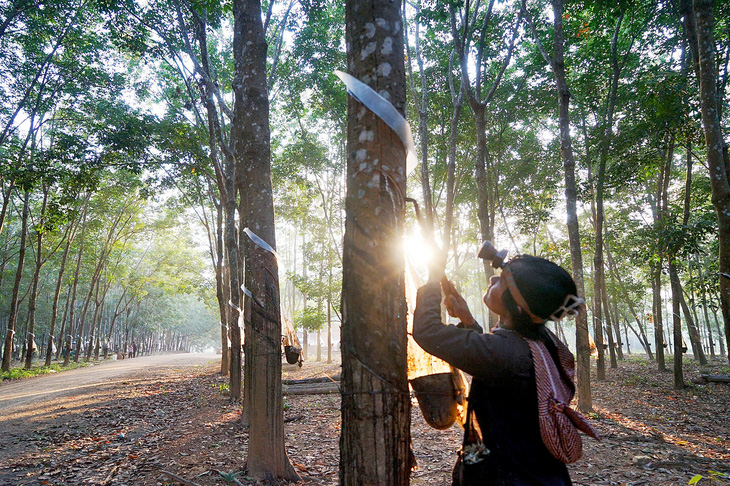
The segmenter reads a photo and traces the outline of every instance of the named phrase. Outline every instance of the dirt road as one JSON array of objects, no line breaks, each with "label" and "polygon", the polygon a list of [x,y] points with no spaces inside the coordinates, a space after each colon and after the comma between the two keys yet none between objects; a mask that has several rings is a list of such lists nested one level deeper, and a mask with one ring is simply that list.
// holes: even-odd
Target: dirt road
[{"label": "dirt road", "polygon": [[155,463],[146,460],[162,441],[180,432],[176,427],[181,419],[199,413],[191,397],[198,396],[209,382],[200,380],[203,374],[215,374],[219,357],[213,354],[169,354],[105,362],[89,367],[0,384],[0,485],[151,484],[156,484],[156,478],[146,482],[141,479]]},{"label": "dirt road", "polygon": [[114,384],[136,373],[141,370],[150,371],[158,369],[203,365],[220,358],[213,354],[191,353],[183,354],[167,354],[141,357],[105,362],[89,367],[66,371],[56,374],[41,375],[33,378],[13,381],[0,382],[0,424],[4,415],[12,413],[15,409],[32,403],[34,404],[63,397],[89,393],[98,388]]}]

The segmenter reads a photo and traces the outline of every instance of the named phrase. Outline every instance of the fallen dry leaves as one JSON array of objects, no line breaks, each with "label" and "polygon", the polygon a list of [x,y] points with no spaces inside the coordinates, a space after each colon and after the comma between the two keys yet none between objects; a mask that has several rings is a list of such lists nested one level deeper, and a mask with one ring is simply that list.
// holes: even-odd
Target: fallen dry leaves
[{"label": "fallen dry leaves", "polygon": [[[153,374],[149,372],[82,395],[38,405],[31,415],[5,419],[0,437],[0,484],[35,485],[171,485],[180,483],[160,471],[165,470],[200,485],[226,485],[221,473],[233,472],[241,484],[254,484],[245,475],[248,433],[239,425],[240,407],[222,393],[226,379],[217,374],[215,365],[205,367],[169,369]],[[608,381],[593,384],[594,412],[590,418],[602,435],[602,441],[584,440],[585,458],[571,466],[571,476],[577,485],[682,485],[698,474],[705,477],[697,484],[729,484],[729,480],[717,479],[710,483],[710,471],[730,472],[730,384],[694,385],[678,392],[672,389],[672,372],[657,373],[655,364],[633,358],[608,371]],[[286,442],[290,460],[303,479],[299,484],[325,485],[338,484],[339,396],[335,395],[297,395],[285,397]],[[449,484],[451,467],[462,436],[456,426],[444,432],[427,427],[416,407],[412,419],[413,448],[419,465],[412,475],[411,485]],[[284,365],[284,379],[296,379],[338,374],[339,366],[307,361],[303,368]],[[717,361],[709,370],[717,374],[726,370],[726,362]],[[689,379],[699,374],[698,368],[689,362],[685,376]]]}]

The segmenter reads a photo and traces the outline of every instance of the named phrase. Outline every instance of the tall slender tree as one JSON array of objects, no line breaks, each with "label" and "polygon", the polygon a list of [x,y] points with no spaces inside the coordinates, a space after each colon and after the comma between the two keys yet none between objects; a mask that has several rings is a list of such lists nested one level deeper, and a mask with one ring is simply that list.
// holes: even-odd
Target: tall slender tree
[{"label": "tall slender tree", "polygon": [[717,89],[717,74],[715,62],[715,54],[713,2],[709,0],[693,0],[693,10],[696,27],[698,50],[700,111],[702,115],[711,185],[713,196],[712,201],[716,210],[718,222],[720,295],[726,342],[730,350],[730,158],[728,154],[728,145],[723,136],[720,116],[721,110]]},{"label": "tall slender tree", "polygon": [[[406,180],[404,144],[387,124],[351,96],[348,101],[347,174],[346,217],[343,264],[342,331],[342,429],[340,439],[340,485],[407,485],[410,477],[410,402],[407,378],[406,304],[402,244]],[[401,1],[374,0],[364,1],[348,0],[346,4],[346,36],[348,72],[368,85],[390,102],[402,115],[405,111],[406,93]]]},{"label": "tall slender tree", "polygon": [[269,116],[269,90],[267,82],[267,47],[259,0],[235,0],[233,4],[234,22],[234,37],[233,41],[235,74],[233,85],[234,95],[234,115],[231,136],[233,141],[238,180],[238,189],[242,200],[241,225],[248,230],[242,243],[245,266],[245,279],[246,295],[244,315],[247,347],[246,394],[249,422],[248,475],[263,479],[271,476],[291,481],[299,480],[287,456],[284,444],[284,429],[281,381],[281,316],[277,258],[271,249],[276,248],[273,196],[271,181],[271,162]]},{"label": "tall slender tree", "polygon": [[[554,23],[553,28],[553,53],[552,58],[544,48],[530,15],[526,13],[528,22],[534,38],[544,58],[552,68],[557,91],[560,138],[560,146],[565,178],[565,196],[567,215],[567,227],[569,235],[572,275],[576,283],[579,297],[585,298],[581,241],[577,211],[577,187],[575,175],[575,165],[570,128],[570,93],[566,79],[564,52],[563,9],[562,0],[552,0]],[[582,312],[576,318],[576,333],[578,408],[582,411],[587,412],[592,410],[592,401],[590,379],[590,343],[586,313]],[[523,8],[526,12],[526,0],[523,0]]]},{"label": "tall slender tree", "polygon": [[25,190],[23,197],[23,206],[21,218],[22,222],[18,258],[18,263],[12,293],[8,323],[4,346],[2,361],[2,371],[8,372],[10,369],[13,351],[14,337],[18,319],[19,295],[25,261],[27,235],[28,227],[28,218],[30,194],[30,190]]}]

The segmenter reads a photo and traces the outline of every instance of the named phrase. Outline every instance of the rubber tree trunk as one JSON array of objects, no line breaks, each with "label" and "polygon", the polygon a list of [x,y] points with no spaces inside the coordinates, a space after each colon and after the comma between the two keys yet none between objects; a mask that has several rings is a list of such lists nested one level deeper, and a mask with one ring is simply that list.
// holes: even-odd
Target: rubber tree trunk
[{"label": "rubber tree trunk", "polygon": [[[625,285],[621,278],[617,265],[612,256],[609,245],[605,245],[607,258],[609,263],[609,268],[617,283],[622,296],[637,324],[639,331],[638,333],[628,321],[626,323],[628,327],[632,330],[639,340],[648,356],[650,360],[654,361],[654,356],[651,350],[651,346],[647,337],[640,319],[635,307],[626,290]],[[627,347],[628,345],[628,336],[627,338]]]},{"label": "rubber tree trunk", "polygon": [[[662,262],[666,256],[666,250],[662,245],[656,248],[655,260],[652,264],[652,285],[654,330],[658,371],[666,371],[666,366],[664,352],[666,345],[663,324],[663,304],[661,295],[662,287],[661,277],[662,271]],[[659,156],[661,163],[656,189],[655,207],[653,207],[653,219],[655,229],[659,234],[661,225],[668,210],[667,198],[674,148],[674,139],[672,135],[667,147],[660,149]]]},{"label": "rubber tree trunk", "polygon": [[721,352],[721,356],[725,358],[726,354],[723,342],[721,329],[720,327],[720,323],[717,316],[717,312],[715,307],[712,307],[713,318],[715,323],[716,329],[720,338]]},{"label": "rubber tree trunk", "polygon": [[[620,316],[616,302],[614,300],[613,305],[610,306],[611,310],[611,320],[613,328],[615,332],[616,340],[616,353],[618,361],[624,361],[623,346],[624,342],[622,340],[621,335]],[[608,300],[604,301],[604,307],[609,308]],[[607,293],[603,295],[605,299],[608,299]],[[613,362],[612,365],[613,368]]]},{"label": "rubber tree trunk", "polygon": [[654,327],[655,348],[658,371],[666,371],[665,354],[665,348],[662,307],[663,307],[661,296],[661,268],[659,264],[655,264],[652,270],[652,284],[653,306],[653,310],[652,314]]},{"label": "rubber tree trunk", "polygon": [[10,370],[12,357],[15,328],[17,324],[19,305],[18,299],[25,260],[28,223],[29,200],[30,196],[27,190],[24,195],[24,200],[21,221],[21,236],[15,280],[13,287],[6,335],[4,345],[2,364],[2,371],[7,372]]},{"label": "rubber tree trunk", "polygon": [[[50,336],[46,351],[45,364],[46,367],[50,366],[53,356],[53,348],[55,337],[54,336],[56,329],[61,290],[70,247],[75,232],[72,228],[68,235],[58,272],[57,280],[54,293],[51,316],[51,320],[49,334]],[[63,336],[63,330],[62,328],[60,335]]]},{"label": "rubber tree trunk", "polygon": [[[570,94],[565,77],[563,20],[563,7],[562,0],[553,0],[554,30],[554,55],[552,63],[558,97],[561,154],[564,166],[567,224],[569,236],[572,270],[572,275],[578,289],[579,297],[584,298],[585,294],[584,287],[583,266],[580,235],[577,214],[577,190],[575,178],[575,166],[570,129],[569,104]],[[590,342],[588,330],[587,314],[583,312],[576,317],[576,349],[578,409],[587,412],[592,410],[592,402],[590,380]]]},{"label": "rubber tree trunk", "polygon": [[41,223],[36,230],[36,246],[35,265],[29,296],[28,331],[26,341],[26,348],[27,350],[25,362],[25,369],[31,369],[33,356],[36,350],[35,335],[35,324],[37,307],[38,289],[41,269],[44,262],[42,257],[44,232],[41,228],[44,220],[48,199],[48,187],[43,183],[43,198],[41,206],[40,219]]},{"label": "rubber tree trunk", "polygon": [[605,268],[603,255],[604,247],[604,238],[603,229],[605,212],[604,210],[605,174],[613,133],[613,115],[616,103],[618,85],[621,71],[617,51],[619,31],[624,17],[622,12],[617,19],[611,46],[611,57],[612,71],[610,88],[606,105],[605,128],[601,141],[601,145],[595,195],[596,216],[595,223],[595,251],[594,255],[595,283],[594,311],[597,316],[595,334],[595,340],[598,348],[597,375],[598,380],[605,380],[605,354],[602,350],[603,338],[603,326],[607,335],[612,369],[617,366],[610,322],[609,310],[607,306]]},{"label": "rubber tree trunk", "polygon": [[[340,441],[340,485],[408,485],[410,473],[410,401],[407,377],[407,351],[405,286],[402,247],[406,182],[404,144],[386,124],[353,98],[348,97],[346,220],[343,259],[342,321],[342,427]],[[401,1],[370,0],[366,1],[348,0],[346,4],[346,35],[348,72],[385,97],[403,115],[406,103],[403,37],[400,16]]]},{"label": "rubber tree trunk", "polygon": [[[415,52],[411,52],[408,42],[408,32],[404,37],[406,48],[409,52],[407,66],[413,102],[418,114],[418,128],[420,147],[420,175],[425,221],[426,226],[425,231],[431,233],[435,230],[434,217],[433,199],[429,175],[428,152],[429,137],[428,124],[428,90],[427,77],[420,44],[420,24],[418,18],[421,13],[421,2],[417,2],[413,6],[416,10],[414,14],[415,24],[413,35],[415,42]],[[418,76],[421,82],[421,89],[420,98],[414,87],[414,78],[411,61],[414,56],[418,65]],[[406,12],[404,7],[403,16],[407,26]]]},{"label": "rubber tree trunk", "polygon": [[610,366],[612,368],[617,368],[616,351],[616,340],[614,339],[612,323],[612,318],[610,314],[610,310],[607,305],[604,297],[602,295],[604,314],[604,327],[606,335],[608,348],[609,352]]},{"label": "rubber tree trunk", "polygon": [[332,301],[332,262],[330,262],[329,266],[328,281],[327,310],[327,362],[328,364],[332,363],[332,318],[331,314],[333,302]]},{"label": "rubber tree trunk", "polygon": [[[277,257],[250,237],[241,236],[245,266],[244,280],[247,291],[244,316],[246,333],[246,403],[249,418],[248,475],[256,479],[279,478],[289,481],[298,481],[299,477],[290,463],[285,450],[281,374],[281,334],[280,295]],[[234,36],[233,42],[235,71],[234,88],[234,121],[232,132],[238,179],[238,189],[242,199],[241,224],[273,248],[276,248],[271,164],[269,120],[269,103],[266,73],[267,47],[263,28],[261,6],[259,0],[233,0]]]},{"label": "rubber tree trunk", "polygon": [[229,349],[228,324],[230,320],[227,315],[231,310],[227,304],[225,296],[227,296],[229,291],[224,279],[228,277],[223,264],[224,260],[223,229],[223,208],[220,202],[216,206],[216,218],[215,245],[216,259],[215,264],[216,286],[216,292],[220,316],[221,328],[221,359],[220,372],[222,376],[227,376],[229,373],[230,362],[229,357]]},{"label": "rubber tree trunk", "polygon": [[74,321],[75,319],[75,311],[77,294],[80,272],[84,250],[86,222],[86,210],[83,215],[82,222],[81,238],[78,251],[76,264],[70,298],[68,323],[64,345],[64,356],[63,367],[69,366],[74,333],[77,331]]},{"label": "rubber tree trunk", "polygon": [[682,357],[684,349],[682,342],[682,331],[680,311],[680,302],[678,296],[681,295],[681,288],[679,285],[679,279],[675,262],[669,261],[669,268],[672,296],[673,330],[674,349],[673,356],[674,389],[683,389],[685,385],[683,377],[683,364]]},{"label": "rubber tree trunk", "polygon": [[713,0],[694,0],[693,6],[699,50],[699,75],[700,109],[703,123],[712,192],[712,201],[718,218],[719,268],[720,295],[726,343],[730,350],[730,191],[728,150],[722,134],[717,93],[717,75],[715,67],[715,52],[713,6]]},{"label": "rubber tree trunk", "polygon": [[225,314],[228,331],[230,338],[229,370],[230,376],[230,395],[231,399],[237,400],[242,398],[242,347],[241,328],[239,324],[241,301],[241,296],[239,274],[239,251],[236,228],[236,209],[235,167],[233,159],[227,159],[226,163],[225,196],[222,201],[225,213],[224,234],[226,254],[229,297],[229,308]]},{"label": "rubber tree trunk", "polygon": [[[685,300],[681,283],[677,275],[676,285],[679,292],[677,297],[686,321],[694,356],[699,362],[703,366],[707,364],[707,360],[703,349],[701,336],[698,329],[699,323],[696,317],[696,311],[694,319]],[[693,158],[691,152],[691,146],[688,146],[686,154],[686,169],[682,226],[688,228],[691,208],[691,190],[692,176]],[[673,254],[671,258],[677,258]],[[675,265],[675,271],[677,270]]]}]

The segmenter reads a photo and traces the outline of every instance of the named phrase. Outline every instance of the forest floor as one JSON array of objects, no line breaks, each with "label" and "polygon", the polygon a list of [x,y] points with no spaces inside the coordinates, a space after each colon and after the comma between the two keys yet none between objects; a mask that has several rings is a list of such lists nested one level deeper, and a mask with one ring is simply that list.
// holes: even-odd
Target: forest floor
[{"label": "forest floor", "polygon": [[[240,406],[232,403],[226,395],[226,379],[217,373],[219,365],[214,360],[195,367],[180,361],[173,365],[151,364],[135,359],[138,367],[104,385],[54,389],[50,395],[37,392],[33,401],[9,406],[8,387],[22,383],[31,391],[38,377],[11,384],[0,383],[0,485],[181,485],[163,470],[199,485],[225,485],[223,474],[231,472],[241,484],[254,484],[245,474],[248,434],[239,424]],[[730,478],[713,478],[713,471],[730,474],[730,384],[694,384],[681,391],[672,390],[672,372],[658,373],[655,364],[634,356],[619,364],[619,369],[607,369],[607,381],[592,383],[593,412],[589,418],[603,436],[600,442],[584,438],[584,458],[569,468],[576,485],[684,485],[697,475],[703,475],[698,484],[730,484]],[[289,458],[302,479],[300,485],[323,485],[338,484],[339,394],[329,395],[293,395],[285,397],[286,442]],[[419,466],[410,479],[413,485],[450,485],[450,471],[462,437],[457,425],[444,432],[427,427],[414,402],[412,425],[413,447]],[[284,364],[284,379],[296,379],[336,375],[340,365],[307,361],[302,368]],[[729,373],[727,362],[718,360],[702,371]],[[699,370],[690,359],[685,366],[686,382],[699,376]],[[58,374],[53,378],[68,380],[83,369]]]}]

